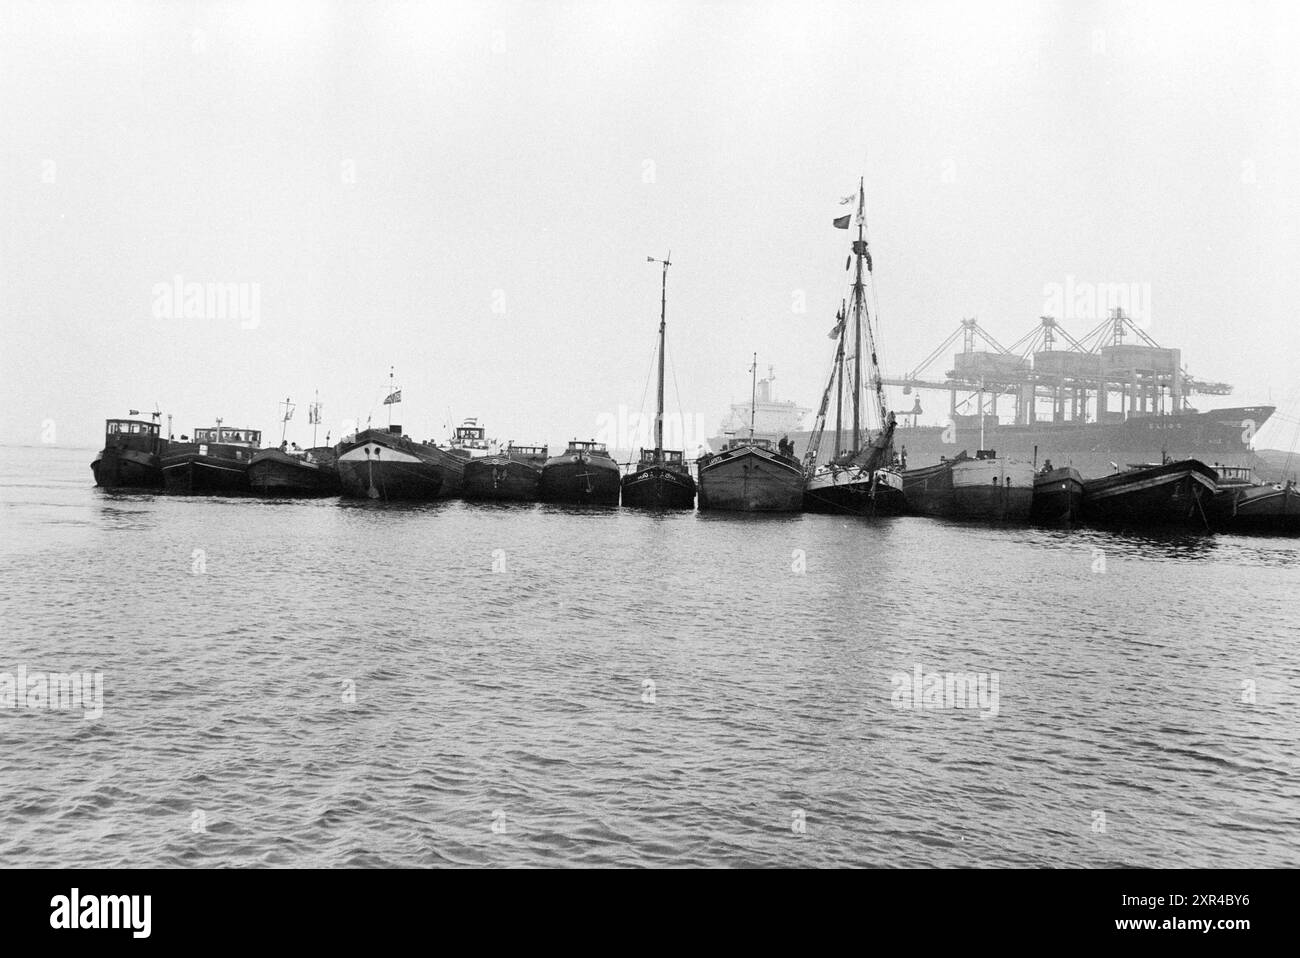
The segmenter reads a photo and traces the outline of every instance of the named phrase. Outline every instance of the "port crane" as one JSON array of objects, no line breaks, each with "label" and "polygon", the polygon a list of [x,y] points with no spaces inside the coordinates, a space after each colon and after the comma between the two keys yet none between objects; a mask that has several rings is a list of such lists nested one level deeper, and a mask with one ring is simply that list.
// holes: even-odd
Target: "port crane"
[{"label": "port crane", "polygon": [[[902,388],[905,395],[921,389],[948,391],[953,421],[964,418],[957,410],[976,400],[975,417],[982,412],[996,416],[999,396],[1014,397],[1016,423],[1039,422],[1038,405],[1043,400],[1052,401],[1051,421],[1117,421],[1129,415],[1149,415],[1188,410],[1187,395],[1229,395],[1233,386],[1191,377],[1181,363],[1180,350],[1163,348],[1118,307],[1079,340],[1074,337],[1052,316],[1042,316],[1034,327],[1006,348],[974,318],[965,318],[922,362],[901,377],[884,377],[884,384]],[[961,350],[953,354],[953,366],[941,380],[928,370],[960,340]],[[912,409],[901,413],[915,421],[922,412],[918,396]],[[1118,410],[1109,407],[1116,393],[1119,399]]]}]

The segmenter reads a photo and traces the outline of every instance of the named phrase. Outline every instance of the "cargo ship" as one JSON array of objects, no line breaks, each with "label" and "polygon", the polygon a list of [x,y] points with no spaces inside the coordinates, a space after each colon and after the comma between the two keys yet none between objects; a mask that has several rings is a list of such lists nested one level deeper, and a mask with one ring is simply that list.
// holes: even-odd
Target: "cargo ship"
[{"label": "cargo ship", "polygon": [[[1163,450],[1172,458],[1233,462],[1252,461],[1252,438],[1276,412],[1273,405],[1236,406],[1200,411],[1190,404],[1192,394],[1230,395],[1232,386],[1192,378],[1183,367],[1180,350],[1160,347],[1118,307],[1083,339],[1073,339],[1053,317],[1040,317],[1039,325],[1010,348],[1003,347],[973,319],[967,319],[926,361],[900,378],[883,378],[884,385],[900,388],[914,405],[894,410],[900,421],[892,441],[909,469],[935,465],[964,449],[996,448],[1003,457],[1028,462],[1050,458],[1061,467],[1073,467],[1085,477],[1106,476],[1125,463],[1158,460]],[[814,433],[808,422],[808,409],[775,398],[772,375],[761,381],[753,405],[756,438],[789,438],[798,458],[804,458]],[[922,390],[940,391],[946,400],[947,422],[941,425],[920,425]],[[736,403],[709,444],[719,450],[750,417],[750,406]],[[925,371],[959,335],[965,341],[944,378],[928,377]]]}]

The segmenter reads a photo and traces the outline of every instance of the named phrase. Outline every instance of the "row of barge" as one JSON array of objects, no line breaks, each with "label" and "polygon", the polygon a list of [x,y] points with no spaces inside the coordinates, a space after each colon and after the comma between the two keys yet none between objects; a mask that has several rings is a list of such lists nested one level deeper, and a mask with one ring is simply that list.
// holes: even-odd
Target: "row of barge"
[{"label": "row of barge", "polygon": [[[332,447],[261,449],[261,431],[218,425],[195,430],[194,437],[163,438],[157,421],[108,420],[104,450],[91,466],[99,486],[163,488],[180,493],[253,494],[276,497],[337,495],[382,501],[452,498],[495,501],[543,501],[598,506],[789,513],[802,511],[849,515],[915,514],[997,520],[1082,521],[1129,526],[1189,526],[1211,529],[1300,533],[1300,493],[1294,484],[1257,483],[1246,468],[1211,467],[1195,459],[1171,460],[1162,449],[1160,460],[1087,480],[1074,468],[1027,462],[982,449],[972,458],[963,453],[911,471],[894,449],[895,415],[887,409],[876,343],[879,319],[867,308],[873,265],[865,230],[865,190],[860,179],[856,212],[857,234],[845,264],[853,279],[829,337],[836,345],[814,432],[801,460],[788,436],[777,442],[755,436],[757,355],[754,359],[749,438],[731,437],[717,450],[689,463],[682,452],[663,448],[666,286],[670,257],[646,259],[662,266],[655,441],[624,474],[603,443],[573,440],[561,455],[551,456],[546,446],[496,446],[475,419],[464,422],[447,444],[412,441],[398,425],[361,431]],[[854,214],[833,219],[835,229],[848,230]],[[395,389],[383,404],[399,404],[402,390]],[[314,404],[312,422],[319,422],[319,404]]]},{"label": "row of barge", "polygon": [[782,447],[762,438],[737,439],[691,463],[678,451],[646,448],[625,473],[601,442],[573,440],[560,455],[550,456],[547,445],[497,447],[476,422],[461,424],[448,444],[413,441],[399,426],[365,430],[333,446],[261,448],[260,430],[214,426],[178,441],[162,438],[158,422],[113,418],[106,423],[105,447],[91,465],[98,486],[208,495],[255,495],[270,498],[338,496],[384,501],[458,498],[472,501],[557,502],[577,505],[786,513],[802,511],[852,515],[923,515],[958,518],[1200,528],[1227,531],[1300,533],[1300,492],[1294,483],[1258,483],[1246,467],[1210,466],[1192,458],[1135,465],[1107,476],[1085,479],[1076,469],[1008,460],[990,451],[958,455],[919,469],[901,469],[897,460],[867,476],[851,465],[831,470],[849,481],[826,483],[827,467],[811,470]]}]

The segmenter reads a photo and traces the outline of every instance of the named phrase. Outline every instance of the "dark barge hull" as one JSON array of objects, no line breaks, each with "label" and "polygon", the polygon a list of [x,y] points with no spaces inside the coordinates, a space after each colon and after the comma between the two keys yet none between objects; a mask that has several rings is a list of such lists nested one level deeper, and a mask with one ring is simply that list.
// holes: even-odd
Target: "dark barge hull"
[{"label": "dark barge hull", "polygon": [[1084,482],[1084,516],[1090,522],[1138,526],[1171,525],[1205,526],[1208,522],[1207,510],[1217,487],[1218,474],[1197,459],[1137,468]]},{"label": "dark barge hull", "polygon": [[656,509],[694,509],[696,492],[696,482],[688,475],[662,466],[649,466],[623,477],[621,484],[622,505],[628,507]]},{"label": "dark barge hull", "polygon": [[1084,493],[1084,482],[1079,472],[1070,466],[1052,470],[1035,478],[1031,508],[1031,519],[1042,522],[1075,522],[1082,516]]},{"label": "dark barge hull", "polygon": [[618,506],[620,497],[620,477],[617,466],[611,461],[576,459],[570,455],[548,461],[542,469],[539,486],[539,494],[542,501],[549,502]]},{"label": "dark barge hull", "polygon": [[1300,491],[1294,486],[1255,485],[1243,487],[1221,489],[1212,502],[1211,521],[1214,529],[1226,532],[1259,533],[1300,534]]},{"label": "dark barge hull", "polygon": [[933,516],[952,516],[958,514],[952,476],[954,464],[959,460],[948,460],[932,466],[903,471],[903,491],[908,511],[915,514]]},{"label": "dark barge hull", "polygon": [[266,450],[256,454],[248,467],[249,486],[258,495],[273,497],[312,497],[338,495],[342,489],[332,454],[327,457],[315,450],[311,451],[319,457],[318,461],[310,462],[277,450]]},{"label": "dark barge hull", "polygon": [[248,462],[194,453],[163,457],[162,466],[165,487],[168,492],[187,494],[241,495],[249,492],[248,475]]},{"label": "dark barge hull", "polygon": [[91,468],[97,486],[108,488],[135,488],[156,489],[164,487],[164,480],[160,457],[154,453],[138,450],[105,448],[92,463]]},{"label": "dark barge hull", "polygon": [[720,453],[702,462],[699,468],[699,509],[704,510],[759,512],[802,512],[804,493],[804,476],[802,470],[790,459],[755,446],[741,446]]},{"label": "dark barge hull", "polygon": [[541,468],[522,462],[510,460],[503,456],[493,456],[470,460],[464,466],[461,495],[465,500],[482,501],[536,501],[540,494]]}]

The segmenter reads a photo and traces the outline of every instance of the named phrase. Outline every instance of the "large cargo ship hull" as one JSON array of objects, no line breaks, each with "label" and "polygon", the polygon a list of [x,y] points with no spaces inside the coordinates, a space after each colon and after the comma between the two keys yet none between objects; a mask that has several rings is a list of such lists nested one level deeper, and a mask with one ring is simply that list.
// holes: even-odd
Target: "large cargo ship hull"
[{"label": "large cargo ship hull", "polygon": [[[996,449],[1001,456],[1033,463],[1036,451],[1040,463],[1045,457],[1077,469],[1086,478],[1110,474],[1114,464],[1159,460],[1164,450],[1172,459],[1196,459],[1206,463],[1239,461],[1251,456],[1250,439],[1272,416],[1275,406],[1251,406],[1176,415],[1134,416],[1119,423],[1038,423],[1031,425],[986,424],[982,444],[978,422],[943,426],[898,427],[893,436],[894,449],[904,452],[910,469],[932,465],[963,450]],[[812,432],[790,432],[797,459],[803,457]],[[727,438],[719,436],[709,440],[713,448],[720,449]],[[760,438],[777,439],[781,436],[759,433]]]}]

